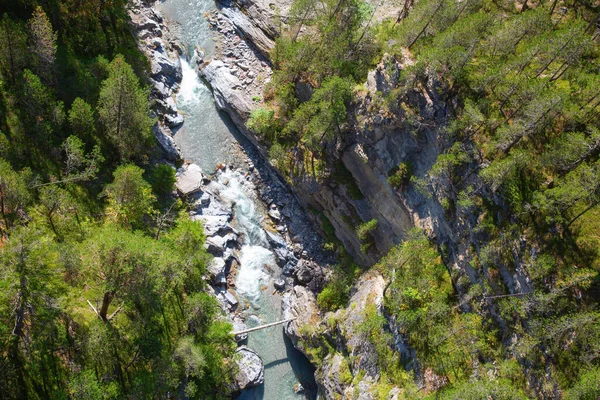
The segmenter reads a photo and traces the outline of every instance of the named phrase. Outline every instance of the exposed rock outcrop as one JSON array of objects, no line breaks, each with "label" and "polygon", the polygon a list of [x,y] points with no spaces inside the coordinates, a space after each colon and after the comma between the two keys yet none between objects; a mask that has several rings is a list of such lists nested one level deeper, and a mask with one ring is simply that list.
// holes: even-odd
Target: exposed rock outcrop
[{"label": "exposed rock outcrop", "polygon": [[252,387],[260,385],[264,382],[264,366],[262,360],[258,354],[254,351],[245,346],[237,348],[236,355],[236,361],[239,371],[235,378],[234,386],[236,391],[240,391]]},{"label": "exposed rock outcrop", "polygon": [[273,49],[275,44],[272,38],[268,37],[262,29],[256,25],[253,24],[246,14],[245,14],[238,8],[229,6],[225,6],[220,10],[231,22],[239,33],[250,40],[257,50],[261,52],[264,56],[268,56],[269,52]]},{"label": "exposed rock outcrop", "polygon": [[[303,286],[297,286],[284,297],[284,318],[298,317],[297,319],[287,324],[285,330],[295,347],[304,353],[309,359],[318,365],[315,375],[321,393],[327,398],[350,398],[373,399],[380,373],[377,361],[377,354],[373,346],[361,331],[361,325],[369,313],[374,311],[380,313],[385,285],[384,279],[379,274],[371,274],[362,278],[357,284],[349,302],[349,308],[320,316],[314,293]],[[327,355],[322,359],[318,358],[323,354]],[[336,351],[326,350],[332,348]]]},{"label": "exposed rock outcrop", "polygon": [[153,7],[154,2],[150,0],[131,0],[129,4],[129,14],[131,18],[131,23],[138,38],[138,47],[147,57],[150,63],[151,71],[150,77],[152,88],[151,94],[152,108],[158,118],[158,122],[153,128],[154,135],[164,152],[166,158],[172,161],[179,160],[180,152],[172,137],[171,128],[177,127],[183,123],[183,118],[178,112],[174,97],[179,87],[182,77],[181,65],[179,59],[179,53],[182,48],[178,41],[169,31],[160,12]]}]

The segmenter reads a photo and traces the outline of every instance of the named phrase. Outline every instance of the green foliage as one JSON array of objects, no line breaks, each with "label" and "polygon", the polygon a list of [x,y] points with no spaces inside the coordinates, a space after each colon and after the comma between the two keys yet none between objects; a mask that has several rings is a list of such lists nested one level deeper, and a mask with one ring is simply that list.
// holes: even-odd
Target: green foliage
[{"label": "green foliage", "polygon": [[95,137],[95,119],[92,107],[81,98],[76,98],[70,108],[68,117],[69,123],[72,133],[83,139],[84,138],[89,140]]},{"label": "green foliage", "polygon": [[247,128],[268,139],[273,139],[275,136],[278,129],[277,122],[274,118],[275,111],[264,108],[259,108],[252,111],[249,119],[246,124]]},{"label": "green foliage", "polygon": [[121,55],[117,55],[110,64],[108,70],[109,74],[107,79],[102,84],[99,96],[98,105],[99,120],[103,127],[103,131],[111,143],[118,151],[121,158],[128,160],[140,157],[151,142],[152,137],[151,128],[154,122],[149,116],[148,93],[141,86],[133,70]]},{"label": "green foliage", "polygon": [[1,20],[0,39],[0,75],[14,84],[16,80],[28,61],[29,53],[27,50],[27,36],[26,31],[20,23],[11,19],[7,14],[3,14]]},{"label": "green foliage", "polygon": [[387,180],[390,185],[395,188],[400,188],[400,187],[408,184],[413,173],[413,168],[412,163],[408,162],[402,162],[399,166],[393,169],[389,172]]},{"label": "green foliage", "polygon": [[[232,359],[236,344],[229,335],[231,325],[218,321],[221,309],[207,292],[203,276],[207,262],[202,225],[189,219],[185,213],[176,217],[181,203],[171,198],[175,172],[168,165],[148,168],[148,184],[140,167],[124,162],[145,160],[152,146],[147,92],[140,87],[145,63],[129,27],[125,0],[102,2],[85,1],[38,2],[34,1],[10,3],[0,20],[0,365],[0,394],[7,399],[71,398],[102,399],[167,397],[184,392],[195,398],[228,397],[228,383],[233,377]],[[155,221],[155,194],[170,208]]]},{"label": "green foliage", "polygon": [[59,101],[55,101],[49,88],[43,84],[39,77],[27,69],[24,71],[20,89],[23,97],[19,99],[27,129],[33,137],[33,143],[46,149],[49,147],[53,131],[61,128],[65,118],[63,103]]},{"label": "green foliage", "polygon": [[360,189],[353,178],[351,173],[341,161],[335,163],[330,178],[333,182],[344,185],[348,191],[349,196],[354,200],[361,200],[365,198]]},{"label": "green foliage", "polygon": [[376,219],[373,219],[359,225],[356,231],[357,233],[358,238],[362,241],[366,241],[368,240],[371,233],[377,228],[378,222]]},{"label": "green foliage", "polygon": [[594,367],[587,371],[583,372],[573,386],[565,392],[565,399],[572,400],[570,399],[589,400],[597,399],[600,394],[600,387],[597,382],[600,382],[600,368]]},{"label": "green foliage", "polygon": [[330,140],[336,136],[342,134],[341,124],[346,120],[346,103],[351,99],[352,93],[352,85],[350,81],[339,77],[332,77],[326,79],[321,87],[315,91],[310,100],[300,105],[282,132],[284,136],[292,136],[301,138],[308,148],[314,151],[319,150],[324,139]]},{"label": "green foliage", "polygon": [[50,83],[53,77],[53,72],[57,48],[57,32],[53,31],[52,26],[45,12],[41,6],[37,6],[34,11],[32,16],[28,23],[29,31],[31,38],[31,51],[34,55],[34,63],[37,74],[44,78],[45,82]]},{"label": "green foliage", "polygon": [[458,385],[453,389],[442,392],[441,399],[456,399],[475,400],[484,398],[488,398],[500,400],[507,400],[526,399],[528,398],[522,390],[515,387],[511,381],[506,379],[490,380],[485,379],[483,380],[478,380],[474,382],[470,381],[466,381]]},{"label": "green foliage", "polygon": [[12,227],[19,216],[31,200],[28,184],[31,179],[31,171],[26,169],[20,172],[16,172],[9,163],[0,158],[0,211],[2,215],[2,235],[4,235],[8,229]]},{"label": "green foliage", "polygon": [[108,201],[106,212],[108,221],[119,224],[125,228],[138,228],[143,226],[144,218],[153,214],[153,205],[155,198],[152,192],[151,185],[143,179],[143,170],[135,165],[129,164],[117,168],[113,174],[114,178],[113,182],[106,187],[105,192]]},{"label": "green foliage", "polygon": [[319,294],[317,298],[317,303],[320,309],[327,311],[335,310],[343,307],[347,304],[349,297],[349,287],[348,283],[341,279],[332,279],[328,284]]},{"label": "green foliage", "polygon": [[148,172],[148,176],[147,181],[151,184],[153,192],[159,197],[166,197],[173,192],[176,180],[175,176],[176,172],[174,168],[168,165],[164,164],[157,164],[151,168]]}]

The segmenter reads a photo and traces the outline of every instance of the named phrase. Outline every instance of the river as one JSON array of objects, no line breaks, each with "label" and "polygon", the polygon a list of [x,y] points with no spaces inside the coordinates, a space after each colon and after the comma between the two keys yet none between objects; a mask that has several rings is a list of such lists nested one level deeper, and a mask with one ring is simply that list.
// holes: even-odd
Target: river
[{"label": "river", "polygon": [[[209,0],[166,0],[157,6],[169,22],[187,49],[187,56],[181,59],[183,76],[177,99],[178,108],[185,118],[185,124],[175,133],[174,138],[180,148],[184,158],[197,164],[207,173],[214,173],[217,164],[233,162],[241,157],[239,143],[244,147],[250,145],[235,128],[229,119],[215,108],[211,92],[199,78],[194,68],[194,48],[200,49],[209,57],[214,50],[213,34],[203,14],[215,9],[215,3]],[[281,273],[266,237],[265,206],[259,199],[251,183],[246,180],[241,172],[228,170],[216,175],[215,179],[224,186],[221,191],[221,199],[234,205],[234,226],[245,239],[239,254],[240,266],[236,280],[236,289],[241,301],[240,308],[248,307],[242,312],[249,327],[281,320],[281,295],[273,288],[273,282]],[[259,354],[265,364],[265,383],[259,387],[244,391],[238,398],[244,400],[253,399],[279,400],[315,399],[313,369],[305,357],[294,348],[284,333],[282,325],[250,333],[247,345]],[[296,393],[294,388],[299,382],[307,389],[302,393]]]}]

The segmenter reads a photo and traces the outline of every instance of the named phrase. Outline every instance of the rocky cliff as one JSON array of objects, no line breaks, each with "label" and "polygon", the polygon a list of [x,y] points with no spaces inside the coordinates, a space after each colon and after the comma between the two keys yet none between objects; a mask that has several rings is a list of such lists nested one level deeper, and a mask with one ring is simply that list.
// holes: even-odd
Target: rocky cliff
[{"label": "rocky cliff", "polygon": [[154,2],[150,0],[132,0],[129,4],[129,13],[134,31],[138,39],[138,46],[142,53],[146,55],[150,64],[150,78],[151,92],[150,96],[153,111],[158,120],[153,128],[153,132],[165,155],[171,162],[180,159],[180,152],[172,137],[171,129],[181,125],[184,118],[179,114],[175,100],[175,96],[182,78],[182,71],[179,56],[182,52],[182,48],[178,40],[171,32],[166,24],[162,15],[152,6]]},{"label": "rocky cliff", "polygon": [[[380,64],[370,73],[348,115],[352,116],[346,135],[327,145],[327,177],[318,179],[308,173],[285,177],[304,208],[317,211],[310,216],[325,231],[332,227],[336,237],[357,262],[365,266],[373,265],[395,245],[401,242],[410,228],[419,226],[436,243],[450,272],[453,285],[459,295],[464,295],[469,284],[482,282],[481,273],[472,267],[473,258],[485,244],[486,239],[477,227],[482,217],[467,204],[458,202],[459,194],[450,177],[443,174],[432,176],[430,170],[440,155],[447,153],[452,144],[445,134],[453,105],[447,97],[442,99],[439,94],[446,89],[434,80],[411,87],[399,87],[399,74],[412,60],[407,51],[400,57],[384,56]],[[379,376],[375,352],[356,329],[370,304],[374,304],[377,314],[382,315],[381,302],[384,284],[382,277],[370,275],[361,279],[356,285],[348,308],[333,314],[322,315],[316,305],[315,294],[297,285],[287,297],[288,314],[302,316],[285,329],[295,345],[318,365],[317,379],[326,397],[346,396],[352,391],[360,393],[357,398],[371,398]],[[229,114],[240,129],[257,147],[265,159],[269,160],[267,144],[245,126],[251,112],[262,104],[256,98],[272,73],[266,56],[270,43],[258,37],[277,37],[277,26],[286,22],[285,15],[268,11],[262,1],[241,2],[242,17],[235,9],[238,5],[222,2],[221,14],[215,17],[216,26],[225,30],[223,50],[246,42],[247,49],[241,61],[235,51],[200,64],[201,74],[212,87],[218,106]],[[458,189],[474,188],[501,205],[500,201],[473,172],[482,166],[481,157],[468,142],[463,145],[470,158],[463,166]],[[517,259],[517,269],[498,263],[503,282],[511,293],[529,291],[530,284]],[[358,225],[376,219],[375,229],[369,233],[371,246],[367,248],[356,232]],[[400,181],[392,179],[401,166],[408,170]],[[314,353],[323,348],[330,349],[326,359],[317,358]],[[402,339],[397,337],[397,350],[411,354],[409,349],[402,348]],[[391,105],[382,99],[393,91],[395,100]],[[493,318],[497,318],[492,304],[487,311]],[[239,68],[242,61],[247,68]],[[335,329],[329,326],[335,320]]]}]

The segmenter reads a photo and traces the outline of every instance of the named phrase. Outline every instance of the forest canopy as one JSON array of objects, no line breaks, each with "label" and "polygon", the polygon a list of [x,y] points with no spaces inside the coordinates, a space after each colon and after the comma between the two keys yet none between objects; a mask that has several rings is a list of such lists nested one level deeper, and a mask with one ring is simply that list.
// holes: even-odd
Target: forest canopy
[{"label": "forest canopy", "polygon": [[216,300],[208,294],[202,277],[209,257],[205,251],[203,226],[189,219],[181,202],[173,197],[174,168],[154,162],[160,154],[153,137],[147,86],[147,59],[139,51],[129,24],[125,1],[34,1],[4,2],[0,8],[0,372],[0,391],[2,399],[67,399],[152,398],[181,393],[190,398],[223,398],[236,369],[231,357],[236,346],[229,333],[232,326],[222,321]]}]

